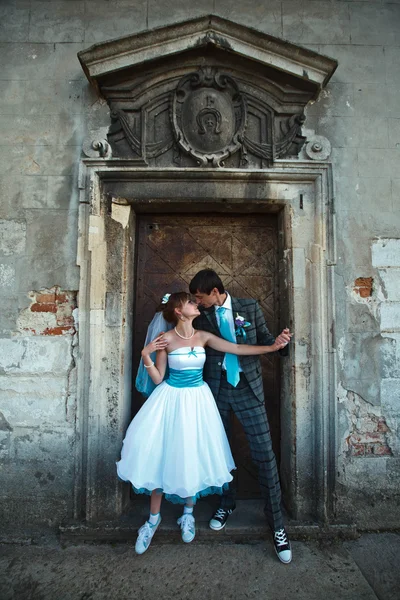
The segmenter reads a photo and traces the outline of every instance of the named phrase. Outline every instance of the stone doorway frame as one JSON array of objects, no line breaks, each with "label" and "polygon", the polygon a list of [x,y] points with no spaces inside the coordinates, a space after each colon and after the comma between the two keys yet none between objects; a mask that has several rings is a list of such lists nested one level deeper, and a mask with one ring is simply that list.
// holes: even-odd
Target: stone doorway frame
[{"label": "stone doorway frame", "polygon": [[235,212],[280,212],[280,279],[284,312],[295,332],[295,341],[289,358],[282,362],[281,411],[282,442],[280,471],[285,497],[291,516],[298,521],[326,523],[333,519],[336,464],[336,363],[334,338],[334,292],[335,238],[331,165],[327,162],[292,160],[277,161],[269,170],[148,169],[139,160],[102,159],[83,159],[79,176],[81,195],[79,223],[78,262],[80,269],[79,313],[78,403],[77,427],[79,432],[76,459],[75,518],[95,522],[119,519],[127,502],[129,487],[117,480],[114,464],[118,458],[124,433],[131,416],[132,357],[135,242],[135,213],[169,212],[199,210],[219,210]]}]

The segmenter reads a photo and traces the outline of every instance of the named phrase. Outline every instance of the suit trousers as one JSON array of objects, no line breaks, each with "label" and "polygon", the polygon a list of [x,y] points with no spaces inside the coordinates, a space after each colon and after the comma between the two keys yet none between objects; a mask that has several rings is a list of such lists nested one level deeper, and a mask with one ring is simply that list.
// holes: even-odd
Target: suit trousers
[{"label": "suit trousers", "polygon": [[[236,388],[226,381],[226,372],[222,371],[221,384],[216,402],[224,425],[228,440],[230,439],[231,417],[231,410],[235,413],[243,427],[247,439],[253,461],[258,468],[259,483],[262,495],[265,501],[265,514],[270,527],[274,531],[283,527],[283,520],[281,508],[281,491],[277,466],[272,444],[268,421],[264,404],[257,398],[247,382],[245,375],[241,373],[240,380]],[[235,506],[236,490],[232,482],[221,498],[221,507],[227,510]]]}]

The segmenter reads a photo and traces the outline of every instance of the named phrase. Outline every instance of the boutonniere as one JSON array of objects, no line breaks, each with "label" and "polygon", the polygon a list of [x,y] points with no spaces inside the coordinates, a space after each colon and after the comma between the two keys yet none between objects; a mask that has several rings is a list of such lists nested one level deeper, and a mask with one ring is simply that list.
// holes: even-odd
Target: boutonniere
[{"label": "boutonniere", "polygon": [[239,336],[244,338],[245,341],[246,339],[246,333],[245,328],[250,327],[251,323],[245,320],[242,316],[237,313],[236,314],[236,318],[235,316],[234,323],[236,328],[235,331],[235,335],[239,337]]}]

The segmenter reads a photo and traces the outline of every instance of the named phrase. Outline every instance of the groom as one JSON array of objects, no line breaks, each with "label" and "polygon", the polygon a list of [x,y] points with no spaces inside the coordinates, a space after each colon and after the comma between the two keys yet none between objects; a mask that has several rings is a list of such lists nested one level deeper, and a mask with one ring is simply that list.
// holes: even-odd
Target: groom
[{"label": "groom", "polygon": [[[253,461],[258,467],[260,488],[265,501],[265,514],[273,535],[275,548],[278,558],[284,563],[289,563],[292,558],[291,546],[284,528],[281,507],[281,492],[278,472],[265,409],[262,376],[259,358],[255,356],[236,356],[222,353],[207,347],[204,371],[204,378],[210,387],[216,401],[228,438],[230,433],[230,413],[234,412],[242,425],[248,441]],[[194,320],[194,326],[198,329],[207,331],[233,342],[273,346],[283,342],[288,343],[291,337],[289,330],[285,329],[276,339],[268,330],[261,309],[256,301],[248,298],[240,299],[230,296],[216,272],[209,268],[197,273],[188,286],[202,310],[201,315]],[[211,529],[220,530],[224,527],[229,516],[235,509],[235,489],[231,484],[221,498],[220,506],[211,519],[209,524]],[[237,317],[243,317],[243,322]]]}]

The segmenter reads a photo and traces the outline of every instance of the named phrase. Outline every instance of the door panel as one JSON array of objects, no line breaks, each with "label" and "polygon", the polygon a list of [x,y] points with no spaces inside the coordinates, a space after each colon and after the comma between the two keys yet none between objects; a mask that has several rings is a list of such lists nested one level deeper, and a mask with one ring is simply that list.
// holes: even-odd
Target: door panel
[{"label": "door panel", "polygon": [[[192,277],[201,269],[212,268],[217,272],[229,292],[235,297],[253,297],[259,302],[271,333],[277,334],[279,312],[277,286],[277,219],[275,215],[247,215],[227,216],[219,215],[160,215],[140,216],[138,223],[138,247],[135,328],[135,368],[138,364],[147,328],[164,293],[186,290]],[[259,496],[259,492],[256,469],[251,460],[249,448],[240,424],[234,416],[231,446],[237,466],[238,496],[250,498]],[[279,359],[274,354],[261,357],[267,412],[270,424],[273,443],[279,465],[280,420],[279,415]],[[133,400],[134,415],[143,403],[143,398],[135,392]]]}]

